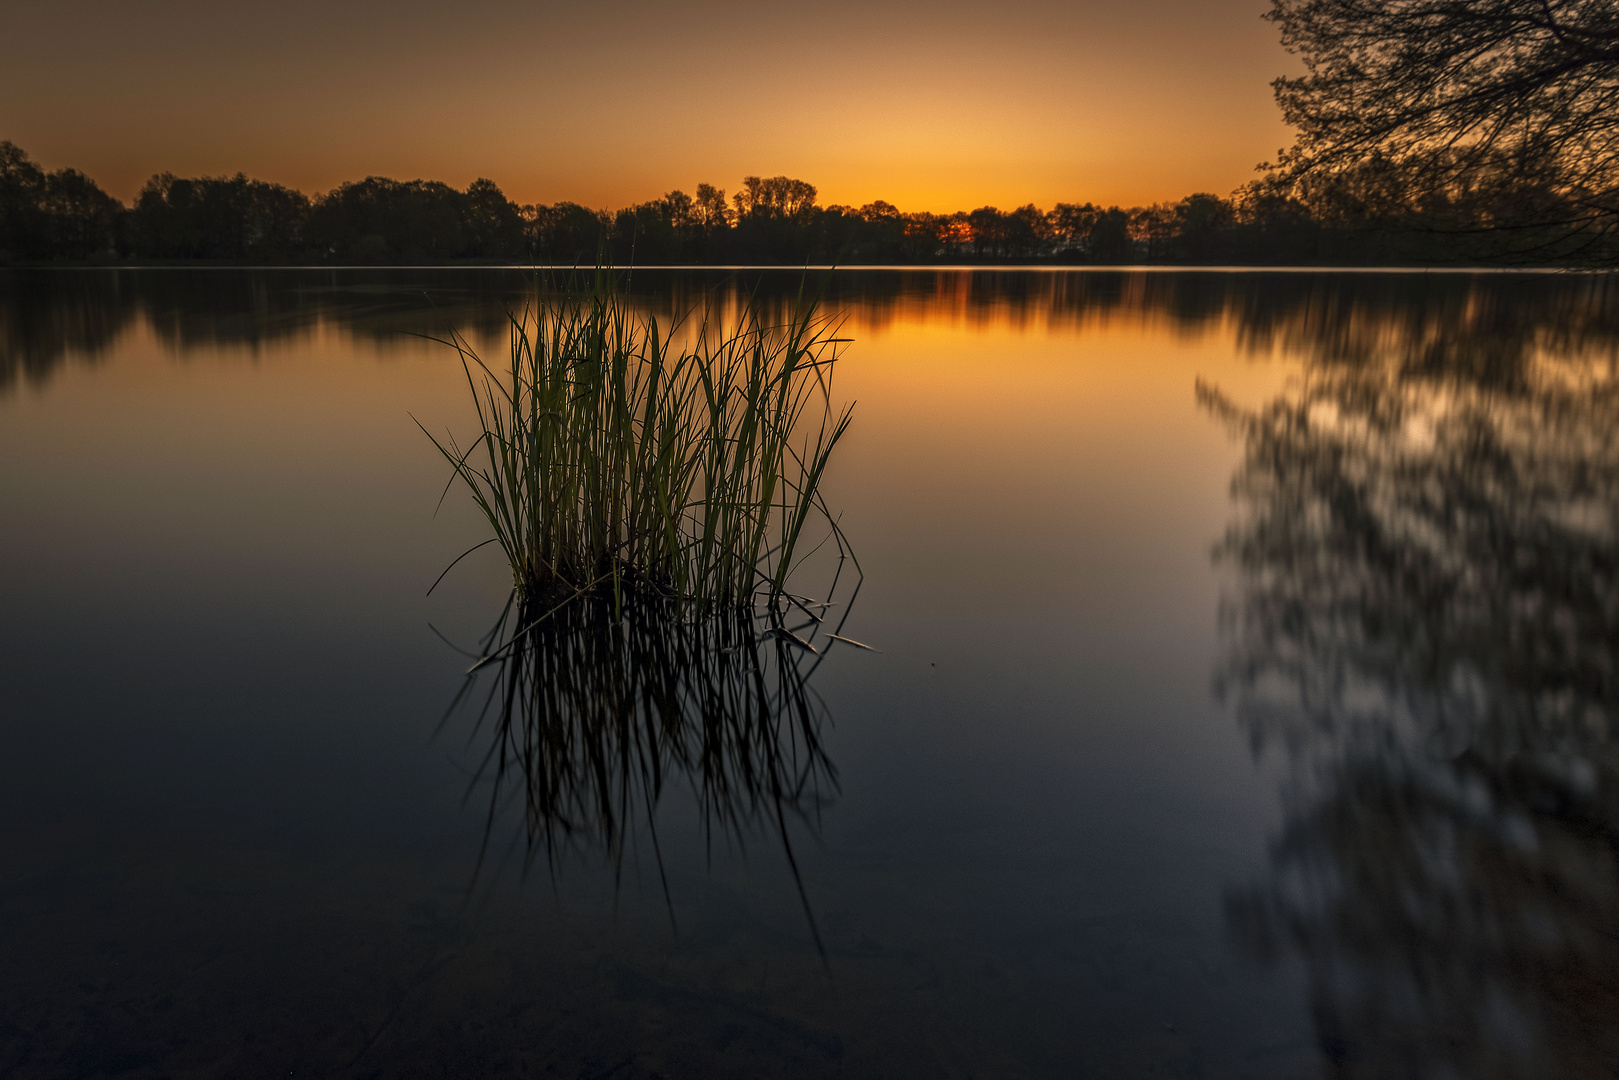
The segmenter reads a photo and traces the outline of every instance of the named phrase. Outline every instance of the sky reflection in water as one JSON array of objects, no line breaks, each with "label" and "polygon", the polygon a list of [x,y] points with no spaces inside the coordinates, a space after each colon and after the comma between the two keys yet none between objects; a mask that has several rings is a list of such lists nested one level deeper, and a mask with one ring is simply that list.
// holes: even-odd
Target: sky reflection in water
[{"label": "sky reflection in water", "polygon": [[[466,431],[465,386],[452,355],[419,337],[455,325],[492,356],[530,290],[522,274],[480,271],[0,273],[0,469],[3,630],[0,879],[0,1068],[24,1075],[129,1075],[190,1068],[241,1075],[502,1074],[525,1063],[564,1075],[1136,1075],[1594,1075],[1613,1058],[1619,900],[1614,719],[1615,309],[1607,279],[1378,275],[864,272],[836,275],[827,292],[856,342],[838,379],[857,416],[828,492],[867,572],[847,633],[884,651],[835,650],[811,681],[827,712],[814,730],[829,783],[788,833],[826,954],[817,951],[780,838],[747,817],[716,841],[680,785],[655,810],[662,881],[646,824],[618,824],[621,860],[586,842],[522,875],[523,798],[508,807],[512,850],[474,877],[489,803],[470,722],[434,733],[466,663],[426,629],[474,641],[505,602],[499,561],[470,559],[429,599],[421,593],[481,529],[456,495],[432,518],[444,469],[407,415]],[[632,291],[660,316],[736,295],[724,275],[640,274]],[[796,273],[740,281],[769,305],[797,290]]]}]

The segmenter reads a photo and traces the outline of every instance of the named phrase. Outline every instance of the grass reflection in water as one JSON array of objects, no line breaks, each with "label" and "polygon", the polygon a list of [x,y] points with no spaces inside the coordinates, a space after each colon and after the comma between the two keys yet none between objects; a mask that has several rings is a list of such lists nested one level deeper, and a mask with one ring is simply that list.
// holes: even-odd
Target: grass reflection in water
[{"label": "grass reflection in water", "polygon": [[508,802],[521,801],[528,863],[543,855],[553,873],[568,852],[600,848],[617,868],[641,835],[651,846],[672,921],[674,912],[658,834],[658,806],[668,784],[686,782],[699,808],[710,854],[717,838],[739,848],[751,833],[778,837],[818,948],[821,942],[792,847],[789,819],[813,823],[837,781],[820,737],[827,711],[806,680],[839,636],[822,626],[836,606],[789,593],[789,576],[805,560],[828,562],[834,593],[846,564],[859,568],[818,488],[831,454],[849,423],[851,409],[832,406],[831,377],[840,338],[803,292],[786,322],[774,324],[750,307],[729,331],[636,315],[620,300],[610,273],[598,271],[591,292],[543,294],[535,314],[511,322],[509,369],[497,375],[455,337],[481,427],[470,446],[433,439],[487,520],[512,570],[514,590],[450,711],[473,702],[476,738],[489,739],[474,781],[491,785],[484,852]]},{"label": "grass reflection in water", "polygon": [[649,841],[668,903],[668,884],[658,840],[658,807],[667,785],[686,784],[700,811],[706,842],[745,847],[750,836],[772,835],[779,840],[818,949],[821,943],[793,849],[789,825],[795,820],[815,827],[821,807],[837,793],[837,773],[822,740],[829,713],[808,681],[835,640],[828,616],[837,604],[785,597],[797,621],[777,607],[729,608],[702,614],[676,600],[642,594],[619,597],[597,589],[554,604],[533,595],[513,595],[483,645],[487,651],[470,670],[449,713],[473,712],[472,739],[485,745],[473,783],[489,785],[485,851],[506,808],[521,803],[527,863],[544,857],[553,873],[568,853],[600,850],[619,868],[639,835]]}]

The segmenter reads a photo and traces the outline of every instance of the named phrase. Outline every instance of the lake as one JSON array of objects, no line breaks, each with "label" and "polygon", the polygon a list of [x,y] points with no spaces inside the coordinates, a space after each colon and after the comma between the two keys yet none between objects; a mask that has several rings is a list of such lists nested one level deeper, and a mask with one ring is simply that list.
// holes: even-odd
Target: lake
[{"label": "lake", "polygon": [[[751,805],[717,828],[712,792],[674,768],[653,804],[628,808],[616,850],[589,819],[537,841],[517,786],[492,784],[489,727],[451,704],[512,583],[494,547],[470,554],[428,595],[444,567],[489,534],[464,491],[420,428],[467,437],[475,421],[451,330],[486,358],[504,358],[509,314],[533,307],[533,275],[499,269],[152,270],[0,271],[0,1074],[22,1077],[554,1077],[1601,1076],[1619,1055],[1619,290],[1608,276],[1204,271],[862,270],[809,275],[844,328],[833,396],[857,404],[823,488],[860,563],[858,596],[840,584],[841,634],[809,677],[822,769],[812,796]],[[805,280],[795,271],[638,271],[623,287],[634,307],[667,322],[701,304],[782,310]]]}]

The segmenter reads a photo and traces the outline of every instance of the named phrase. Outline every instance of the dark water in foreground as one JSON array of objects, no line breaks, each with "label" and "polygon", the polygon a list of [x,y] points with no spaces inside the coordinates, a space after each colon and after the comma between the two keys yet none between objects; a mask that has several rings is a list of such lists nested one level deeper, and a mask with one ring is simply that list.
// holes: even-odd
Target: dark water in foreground
[{"label": "dark water in foreground", "polygon": [[[437,727],[468,663],[428,629],[469,645],[497,616],[507,589],[497,557],[472,556],[429,598],[426,586],[483,531],[458,491],[434,514],[446,471],[412,420],[467,431],[466,384],[452,353],[416,336],[456,326],[489,356],[504,349],[503,313],[528,295],[520,273],[449,271],[0,273],[0,1074],[12,1076],[1596,1077],[1619,1063],[1619,306],[1607,278],[1211,273],[843,272],[828,290],[854,341],[837,380],[857,415],[827,488],[866,574],[844,632],[883,651],[834,646],[814,675],[828,774],[782,833],[768,812],[711,833],[679,770],[667,780],[654,823],[631,815],[620,860],[588,839],[526,859],[522,799],[489,802],[486,732],[461,713]],[[632,291],[660,314],[734,294],[723,275],[643,275]],[[798,286],[780,273],[740,282],[770,303]],[[818,951],[787,860],[790,850],[825,948]]]}]

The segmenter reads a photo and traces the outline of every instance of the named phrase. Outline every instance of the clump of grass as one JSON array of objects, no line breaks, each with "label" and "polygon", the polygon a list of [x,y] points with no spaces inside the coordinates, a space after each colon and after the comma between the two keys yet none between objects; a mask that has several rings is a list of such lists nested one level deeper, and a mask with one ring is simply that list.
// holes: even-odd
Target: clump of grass
[{"label": "clump of grass", "polygon": [[750,307],[728,329],[711,326],[707,315],[661,327],[656,318],[634,314],[611,285],[610,275],[599,274],[593,290],[542,295],[534,312],[511,319],[509,363],[497,374],[458,336],[449,341],[461,355],[481,429],[469,446],[433,439],[475,500],[510,563],[515,587],[524,599],[577,595],[599,588],[620,596],[626,588],[689,602],[705,611],[781,598],[812,518],[821,520],[843,554],[845,542],[819,491],[832,452],[849,425],[851,408],[832,405],[831,378],[841,338],[804,294],[785,323],[769,324]]}]

